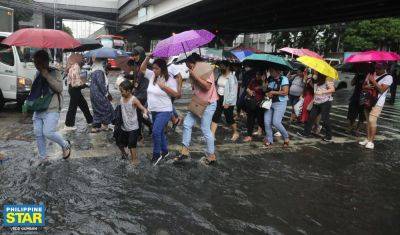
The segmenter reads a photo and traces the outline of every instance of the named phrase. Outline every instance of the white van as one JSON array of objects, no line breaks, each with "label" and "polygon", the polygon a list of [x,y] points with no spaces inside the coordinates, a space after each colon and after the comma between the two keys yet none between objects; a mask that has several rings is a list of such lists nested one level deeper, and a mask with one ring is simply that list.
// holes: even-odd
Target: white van
[{"label": "white van", "polygon": [[33,54],[37,49],[22,47],[8,46],[1,43],[4,38],[8,37],[11,33],[5,32],[0,32],[0,106],[0,110],[4,107],[5,103],[11,101],[16,102],[20,105],[22,105],[30,91],[31,87],[36,71],[33,61]]}]

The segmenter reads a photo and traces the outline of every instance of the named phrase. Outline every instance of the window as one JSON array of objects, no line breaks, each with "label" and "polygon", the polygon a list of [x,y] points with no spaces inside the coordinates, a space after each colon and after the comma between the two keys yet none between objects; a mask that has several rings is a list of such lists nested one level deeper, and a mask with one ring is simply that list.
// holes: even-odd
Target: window
[{"label": "window", "polygon": [[10,66],[14,66],[14,58],[13,51],[12,47],[8,46],[4,46],[0,47],[0,63],[2,63]]}]

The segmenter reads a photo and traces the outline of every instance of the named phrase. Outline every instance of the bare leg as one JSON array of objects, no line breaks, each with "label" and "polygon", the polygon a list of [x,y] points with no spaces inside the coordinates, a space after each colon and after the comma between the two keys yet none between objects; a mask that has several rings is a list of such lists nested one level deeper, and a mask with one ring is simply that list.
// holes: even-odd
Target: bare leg
[{"label": "bare leg", "polygon": [[218,127],[218,124],[214,122],[212,122],[211,127],[211,131],[215,139],[215,134]]},{"label": "bare leg", "polygon": [[233,135],[231,139],[233,141],[235,141],[239,138],[240,134],[237,129],[237,124],[235,123],[236,124],[232,124]]},{"label": "bare leg", "polygon": [[130,152],[131,156],[132,164],[136,166],[139,165],[139,161],[137,155],[136,148],[130,148]]},{"label": "bare leg", "polygon": [[122,158],[125,159],[127,158],[128,154],[126,152],[124,147],[119,146],[119,148],[121,152]]}]

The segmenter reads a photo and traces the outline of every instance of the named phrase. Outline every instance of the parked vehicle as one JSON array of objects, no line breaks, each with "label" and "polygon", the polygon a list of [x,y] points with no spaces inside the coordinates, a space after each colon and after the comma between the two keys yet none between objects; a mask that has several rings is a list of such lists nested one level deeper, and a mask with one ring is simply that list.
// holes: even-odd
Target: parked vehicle
[{"label": "parked vehicle", "polygon": [[36,69],[33,63],[33,55],[38,49],[23,47],[9,46],[1,43],[1,41],[12,33],[0,32],[0,110],[4,107],[5,103],[11,101],[16,102],[20,105],[22,105],[30,91],[36,70]]}]

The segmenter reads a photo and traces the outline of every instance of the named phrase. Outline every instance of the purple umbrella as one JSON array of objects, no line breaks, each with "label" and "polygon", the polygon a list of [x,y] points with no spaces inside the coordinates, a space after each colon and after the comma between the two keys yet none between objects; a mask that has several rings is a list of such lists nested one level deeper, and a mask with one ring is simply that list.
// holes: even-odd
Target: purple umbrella
[{"label": "purple umbrella", "polygon": [[210,42],[215,36],[215,35],[210,32],[206,30],[189,30],[172,36],[159,42],[156,46],[152,54],[157,57],[166,57],[175,56],[187,52],[204,45]]}]

